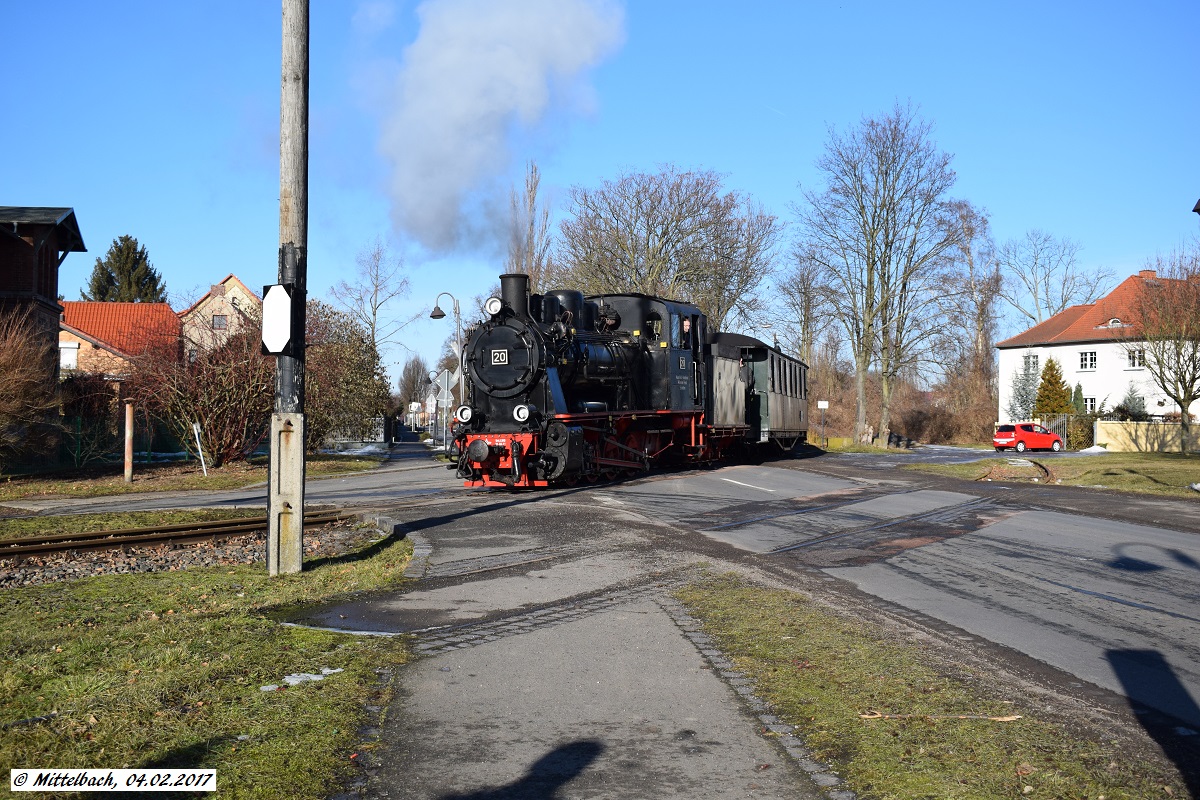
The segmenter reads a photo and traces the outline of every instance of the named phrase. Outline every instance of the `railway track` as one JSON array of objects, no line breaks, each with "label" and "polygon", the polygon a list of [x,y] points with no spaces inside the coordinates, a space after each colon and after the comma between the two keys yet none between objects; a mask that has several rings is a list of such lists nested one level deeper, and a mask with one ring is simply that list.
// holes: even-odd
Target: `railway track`
[{"label": "railway track", "polygon": [[[268,518],[264,516],[202,522],[186,523],[149,528],[41,535],[16,539],[0,539],[0,559],[20,560],[26,557],[80,551],[122,549],[203,541],[213,541],[267,530]],[[356,514],[349,512],[311,511],[304,514],[304,524],[307,528],[355,518]]]}]

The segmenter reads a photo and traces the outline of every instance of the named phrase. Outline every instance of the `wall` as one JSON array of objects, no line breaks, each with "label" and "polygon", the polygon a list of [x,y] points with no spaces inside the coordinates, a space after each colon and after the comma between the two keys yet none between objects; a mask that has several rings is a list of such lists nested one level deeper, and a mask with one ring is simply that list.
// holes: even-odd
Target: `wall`
[{"label": "wall", "polygon": [[[1109,451],[1118,452],[1180,452],[1182,426],[1176,423],[1101,421],[1096,422],[1096,443],[1106,446]],[[1192,423],[1189,452],[1200,452],[1200,423]]]},{"label": "wall", "polygon": [[65,344],[78,344],[78,355],[75,370],[96,374],[115,375],[125,375],[129,370],[129,361],[125,358],[114,353],[66,330],[59,330],[59,347]]}]

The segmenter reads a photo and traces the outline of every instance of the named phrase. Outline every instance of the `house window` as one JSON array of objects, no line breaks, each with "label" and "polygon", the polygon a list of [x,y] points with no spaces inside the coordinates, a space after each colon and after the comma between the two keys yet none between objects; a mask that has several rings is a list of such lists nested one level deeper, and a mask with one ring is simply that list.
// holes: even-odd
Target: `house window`
[{"label": "house window", "polygon": [[194,363],[198,356],[198,350],[195,348],[189,348],[187,353],[188,363]]},{"label": "house window", "polygon": [[225,330],[228,326],[228,315],[220,315],[214,314],[212,318],[212,328],[215,330]]},{"label": "house window", "polygon": [[1097,356],[1096,351],[1084,351],[1080,353],[1080,370],[1096,370]]},{"label": "house window", "polygon": [[1084,397],[1084,405],[1085,413],[1091,414],[1096,413],[1097,407],[1096,397]]},{"label": "house window", "polygon": [[1023,363],[1024,371],[1028,373],[1039,373],[1039,356],[1036,354],[1027,354],[1023,356]]},{"label": "house window", "polygon": [[1128,363],[1130,368],[1141,368],[1145,367],[1145,351],[1141,349],[1136,350],[1128,350]]},{"label": "house window", "polygon": [[78,356],[79,346],[77,342],[72,344],[64,344],[60,346],[60,368],[64,370],[73,370],[78,368]]}]

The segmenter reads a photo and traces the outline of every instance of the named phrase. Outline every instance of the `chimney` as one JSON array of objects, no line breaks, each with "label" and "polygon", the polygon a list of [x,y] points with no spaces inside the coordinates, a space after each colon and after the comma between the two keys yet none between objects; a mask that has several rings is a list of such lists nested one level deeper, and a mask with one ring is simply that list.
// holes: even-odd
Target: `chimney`
[{"label": "chimney", "polygon": [[1154,279],[1157,277],[1156,270],[1149,269],[1151,270],[1139,270],[1138,277],[1145,279]]}]

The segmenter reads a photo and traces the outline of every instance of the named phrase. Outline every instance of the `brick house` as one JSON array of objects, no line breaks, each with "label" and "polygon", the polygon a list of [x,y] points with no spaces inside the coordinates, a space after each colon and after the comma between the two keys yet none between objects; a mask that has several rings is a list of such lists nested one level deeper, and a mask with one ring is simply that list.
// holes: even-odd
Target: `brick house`
[{"label": "brick house", "polygon": [[[58,269],[69,252],[86,252],[73,209],[37,207],[0,207],[0,312],[29,309],[37,331],[51,350],[57,338],[59,319],[62,309],[58,301]],[[48,386],[54,386],[56,365],[51,363],[47,378]]]},{"label": "brick house", "polygon": [[230,275],[211,287],[208,292],[191,306],[179,313],[186,350],[190,356],[198,348],[209,348],[219,346],[225,342],[229,336],[251,320],[261,316],[262,299],[234,275]]},{"label": "brick house", "polygon": [[64,301],[59,334],[60,369],[65,373],[73,371],[103,375],[111,380],[121,380],[128,375],[131,360],[155,347],[177,347],[181,331],[180,317],[165,303]]},{"label": "brick house", "polygon": [[[1011,422],[1007,410],[1012,397],[1014,377],[1027,363],[1040,374],[1048,358],[1056,358],[1061,366],[1064,380],[1071,389],[1081,385],[1086,410],[1113,409],[1130,393],[1142,398],[1147,414],[1164,414],[1178,411],[1176,404],[1163,393],[1144,364],[1144,352],[1136,347],[1137,321],[1133,309],[1147,281],[1160,280],[1154,270],[1143,270],[1124,281],[1096,303],[1072,306],[1022,333],[998,343],[999,422]],[[1200,414],[1200,400],[1190,407],[1191,414]]]}]

